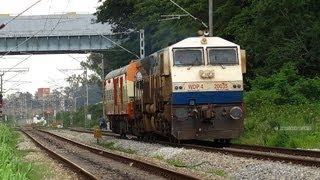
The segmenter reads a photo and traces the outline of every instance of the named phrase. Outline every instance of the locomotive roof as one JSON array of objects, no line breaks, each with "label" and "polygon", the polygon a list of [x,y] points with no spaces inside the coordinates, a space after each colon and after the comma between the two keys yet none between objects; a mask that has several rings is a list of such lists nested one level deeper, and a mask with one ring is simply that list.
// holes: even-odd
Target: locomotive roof
[{"label": "locomotive roof", "polygon": [[[199,37],[193,37],[187,38],[172,45],[169,47],[193,47],[201,45],[204,46],[216,46],[223,47],[238,46],[238,45],[234,43],[219,37],[205,37],[201,36]],[[201,40],[205,38],[207,42],[206,44],[201,44]]]},{"label": "locomotive roof", "polygon": [[[200,36],[198,37],[190,37],[180,41],[172,45],[167,47],[168,48],[191,47],[206,46],[229,47],[239,46],[239,45],[219,37],[208,37]],[[127,65],[123,67],[112,71],[106,75],[105,79],[109,79],[126,73],[129,65]],[[205,38],[207,42],[206,44],[202,44],[201,41]],[[163,51],[163,49],[160,50],[150,55],[154,55],[158,52]]]},{"label": "locomotive roof", "polygon": [[127,65],[123,67],[112,71],[106,75],[105,79],[109,79],[115,77],[126,73],[129,65]]}]

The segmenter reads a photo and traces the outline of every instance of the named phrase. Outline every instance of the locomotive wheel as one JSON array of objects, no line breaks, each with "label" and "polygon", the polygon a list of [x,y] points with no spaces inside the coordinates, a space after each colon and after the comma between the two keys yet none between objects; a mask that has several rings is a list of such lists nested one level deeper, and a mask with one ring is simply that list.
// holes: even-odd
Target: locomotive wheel
[{"label": "locomotive wheel", "polygon": [[126,138],[126,132],[127,126],[125,120],[121,120],[119,123],[119,133],[121,138]]},{"label": "locomotive wheel", "polygon": [[169,142],[172,143],[174,143],[174,137],[172,136],[169,137]]},{"label": "locomotive wheel", "polygon": [[145,142],[149,142],[149,137],[146,133],[143,137],[143,141]]},{"label": "locomotive wheel", "polygon": [[155,135],[150,135],[149,141],[153,143],[157,140],[156,139]]},{"label": "locomotive wheel", "polygon": [[169,137],[169,141],[170,143],[179,144],[181,143],[180,140],[179,140],[173,136],[172,135]]},{"label": "locomotive wheel", "polygon": [[137,138],[140,142],[141,141],[143,140],[143,136],[142,135],[138,135]]},{"label": "locomotive wheel", "polygon": [[218,146],[219,147],[223,147],[230,146],[230,143],[231,139],[215,139],[214,142],[214,144]]}]

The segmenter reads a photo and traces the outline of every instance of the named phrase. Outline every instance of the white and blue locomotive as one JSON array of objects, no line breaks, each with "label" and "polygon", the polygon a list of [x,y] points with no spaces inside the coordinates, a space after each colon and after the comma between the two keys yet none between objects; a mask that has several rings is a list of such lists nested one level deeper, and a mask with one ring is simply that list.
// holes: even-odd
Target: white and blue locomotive
[{"label": "white and blue locomotive", "polygon": [[[123,105],[127,111],[120,114],[114,113],[110,114],[111,123],[116,131],[122,133],[131,133],[138,136],[146,136],[152,134],[156,134],[168,137],[175,140],[187,140],[191,139],[204,140],[227,140],[239,137],[244,128],[243,91],[243,74],[246,70],[246,64],[245,51],[241,50],[239,45],[233,43],[218,37],[192,37],[183,40],[175,44],[161,50],[141,60],[131,62],[127,67],[135,67],[134,71],[121,71],[124,75],[129,77],[134,72],[134,83],[128,83],[124,82],[120,90],[112,90],[112,88],[118,89],[117,85],[110,85],[109,92],[123,92],[119,95],[115,94],[110,95],[128,100]],[[107,75],[106,82],[117,78],[112,74],[121,75],[115,71]],[[109,102],[109,108],[114,107]]]}]

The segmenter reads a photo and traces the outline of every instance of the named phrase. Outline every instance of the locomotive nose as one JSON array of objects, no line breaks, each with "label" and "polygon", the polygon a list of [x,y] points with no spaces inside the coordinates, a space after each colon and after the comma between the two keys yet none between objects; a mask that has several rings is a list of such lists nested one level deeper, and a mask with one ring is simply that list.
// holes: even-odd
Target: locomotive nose
[{"label": "locomotive nose", "polygon": [[243,116],[243,112],[241,108],[237,106],[230,109],[230,117],[233,119],[238,120],[242,118]]}]

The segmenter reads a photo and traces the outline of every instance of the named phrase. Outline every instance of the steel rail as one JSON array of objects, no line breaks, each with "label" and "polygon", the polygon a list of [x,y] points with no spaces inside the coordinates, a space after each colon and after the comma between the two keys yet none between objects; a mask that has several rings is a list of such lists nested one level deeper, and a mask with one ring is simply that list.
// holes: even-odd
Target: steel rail
[{"label": "steel rail", "polygon": [[225,154],[231,154],[237,156],[253,158],[276,161],[281,162],[290,163],[309,166],[315,166],[320,167],[320,158],[316,158],[311,156],[299,156],[291,155],[283,153],[275,152],[270,152],[260,151],[259,149],[255,149],[253,148],[249,150],[245,150],[240,148],[229,147],[221,148],[210,147],[198,145],[186,144],[181,144],[181,147],[187,148],[191,148],[211,152],[217,152]]},{"label": "steel rail", "polygon": [[[91,152],[116,161],[121,162],[125,164],[129,164],[137,168],[144,170],[153,174],[156,175],[171,179],[176,179],[191,180],[200,179],[200,178],[195,176],[186,174],[172,170],[168,168],[159,166],[155,164],[152,164],[148,162],[145,162],[141,160],[131,158],[127,156],[121,155],[114,153],[101,149],[87,145],[83,143],[77,142],[61,136],[52,133],[45,130],[41,130],[39,129],[40,132],[46,133],[52,136],[84,149],[85,149]],[[89,132],[88,130],[87,133]]]},{"label": "steel rail", "polygon": [[79,173],[80,174],[86,179],[94,180],[98,180],[98,178],[89,172],[82,168],[76,164],[70,161],[66,158],[56,153],[45,146],[45,145],[38,141],[28,132],[25,130],[21,129],[19,130],[23,133],[33,141],[36,145],[47,153],[47,154],[55,159],[57,159],[65,164],[69,167],[74,171]]},{"label": "steel rail", "polygon": [[288,148],[274,147],[269,147],[257,145],[253,145],[237,144],[231,144],[230,147],[239,149],[250,150],[254,150],[266,152],[278,153],[291,155],[302,156],[312,157],[316,158],[320,158],[320,151],[309,150],[299,149]]},{"label": "steel rail", "polygon": [[[250,145],[232,144],[228,147],[219,148],[215,147],[212,147],[213,143],[209,142],[202,142],[207,145],[191,144],[179,144],[161,141],[156,141],[156,143],[176,147],[181,147],[189,149],[195,149],[203,151],[212,152],[216,152],[225,154],[229,154],[242,157],[255,158],[265,160],[269,160],[281,162],[290,163],[309,166],[313,166],[320,167],[320,151],[303,150],[297,149],[292,149],[272,147],[259,146],[255,145]],[[120,137],[120,135],[110,132],[103,132],[103,135],[116,137]],[[72,129],[72,131],[75,131],[87,133],[92,133],[92,131],[86,129],[85,131],[76,129]]]}]

